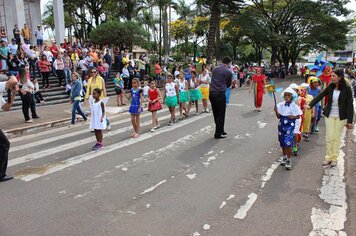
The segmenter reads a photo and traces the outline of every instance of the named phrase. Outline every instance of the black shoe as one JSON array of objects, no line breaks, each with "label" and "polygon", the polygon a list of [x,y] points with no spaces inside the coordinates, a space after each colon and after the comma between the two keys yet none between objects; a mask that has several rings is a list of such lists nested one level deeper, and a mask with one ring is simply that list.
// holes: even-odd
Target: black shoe
[{"label": "black shoe", "polygon": [[215,139],[222,139],[228,137],[225,135],[217,135],[219,136],[214,136]]},{"label": "black shoe", "polygon": [[4,177],[0,179],[0,182],[3,182],[11,180],[15,177],[11,176],[4,176]]},{"label": "black shoe", "polygon": [[37,116],[34,116],[31,118],[35,119],[39,119],[41,117]]},{"label": "black shoe", "polygon": [[227,136],[227,133],[226,132],[222,132],[222,136],[223,135]]}]

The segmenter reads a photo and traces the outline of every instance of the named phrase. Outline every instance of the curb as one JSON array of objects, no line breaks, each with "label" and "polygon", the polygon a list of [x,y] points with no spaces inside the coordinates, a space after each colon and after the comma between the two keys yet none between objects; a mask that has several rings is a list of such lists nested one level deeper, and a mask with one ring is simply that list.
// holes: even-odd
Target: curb
[{"label": "curb", "polygon": [[[11,138],[12,138],[19,135],[28,134],[38,131],[40,131],[44,129],[58,127],[62,127],[70,124],[71,122],[71,118],[69,117],[70,118],[66,118],[53,121],[46,122],[39,124],[35,124],[31,126],[27,127],[17,128],[15,129],[3,130],[6,135]],[[125,107],[127,108],[122,108],[124,109],[116,114],[115,115],[116,115],[121,114],[128,111],[129,109],[129,107]],[[109,119],[114,116],[114,115],[112,116],[108,116]]]}]

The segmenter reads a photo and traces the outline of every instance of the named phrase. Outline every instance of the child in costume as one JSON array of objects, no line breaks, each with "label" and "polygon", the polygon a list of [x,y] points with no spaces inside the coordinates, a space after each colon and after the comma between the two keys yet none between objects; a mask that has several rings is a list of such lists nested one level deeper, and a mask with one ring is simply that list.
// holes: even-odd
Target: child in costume
[{"label": "child in costume", "polygon": [[261,112],[262,103],[263,99],[263,95],[266,93],[265,89],[266,81],[266,77],[263,73],[262,75],[262,68],[257,68],[256,70],[256,74],[252,76],[252,83],[249,92],[251,93],[252,88],[254,88],[254,96],[256,111]]},{"label": "child in costume", "polygon": [[[301,139],[301,128],[303,124],[303,113],[300,118],[296,119],[295,123],[294,136],[294,145],[292,149],[292,154],[295,156],[297,156],[299,151],[299,143]],[[306,105],[307,105],[304,97],[300,96],[300,90],[298,85],[294,83],[289,86],[289,87],[293,89],[296,92],[297,96],[295,102],[299,107],[302,111],[304,107]]]},{"label": "child in costume", "polygon": [[180,73],[178,76],[179,97],[180,118],[178,119],[182,120],[183,119],[183,115],[187,117],[188,115],[186,107],[186,102],[189,102],[188,91],[188,81],[185,80],[185,77],[183,73]]},{"label": "child in costume", "polygon": [[[304,141],[309,142],[309,137],[311,125],[311,121],[313,116],[314,116],[315,108],[309,109],[307,109],[303,107],[302,109],[303,111],[303,121],[302,130]],[[309,95],[308,92],[309,84],[305,83],[303,83],[300,85],[301,89],[301,96],[305,98],[306,104],[308,104],[313,100],[313,96]]]},{"label": "child in costume", "polygon": [[124,85],[124,81],[121,76],[119,72],[114,79],[113,81],[115,85],[115,92],[117,96],[116,98],[118,106],[127,105],[123,103],[123,95]]},{"label": "child in costume", "polygon": [[92,148],[92,150],[98,150],[102,148],[103,146],[103,137],[102,130],[105,130],[107,127],[107,123],[105,109],[105,105],[103,101],[100,98],[102,92],[99,88],[95,88],[92,93],[91,108],[91,112],[90,129],[94,131],[97,142],[96,143]]},{"label": "child in costume", "polygon": [[173,76],[170,74],[168,74],[167,77],[167,81],[165,85],[165,92],[166,104],[169,109],[171,115],[171,119],[169,123],[169,126],[171,126],[176,122],[175,115],[175,108],[178,104],[179,98],[178,99],[179,93],[179,92],[177,84],[173,82]]},{"label": "child in costume", "polygon": [[197,78],[196,77],[197,73],[195,71],[191,71],[191,77],[189,80],[189,88],[190,102],[188,108],[188,115],[193,104],[195,104],[196,110],[196,115],[199,115],[199,100],[203,99],[202,98],[202,95],[200,91],[199,82]]},{"label": "child in costume", "polygon": [[[315,133],[319,132],[318,122],[320,121],[322,109],[321,108],[321,104],[319,101],[315,106],[315,114],[313,118],[312,117],[311,132],[312,134]],[[313,76],[312,75],[309,79],[309,83],[310,85],[308,89],[308,94],[309,94],[314,97],[316,97],[321,91],[319,87],[319,79]]]},{"label": "child in costume", "polygon": [[132,81],[132,88],[131,88],[129,96],[127,96],[128,101],[129,100],[131,99],[131,104],[129,110],[130,115],[131,113],[131,120],[133,127],[134,132],[133,133],[131,137],[136,138],[140,137],[139,136],[140,128],[140,115],[143,111],[142,107],[143,99],[142,89],[140,88],[139,81],[137,78],[133,78]]},{"label": "child in costume", "polygon": [[281,94],[284,101],[277,104],[274,109],[275,111],[276,117],[280,120],[278,126],[278,136],[279,142],[283,152],[283,157],[281,157],[281,165],[284,166],[287,170],[291,170],[292,166],[291,157],[292,152],[292,148],[294,144],[294,134],[293,132],[295,128],[295,122],[302,114],[302,112],[298,105],[293,102],[296,100],[297,96],[296,92],[292,88],[288,88]]},{"label": "child in costume", "polygon": [[160,104],[161,95],[160,90],[156,87],[156,83],[155,81],[151,81],[149,90],[148,91],[148,112],[149,110],[152,114],[152,127],[151,132],[153,132],[160,127],[157,116],[157,111],[162,109],[161,102]]}]

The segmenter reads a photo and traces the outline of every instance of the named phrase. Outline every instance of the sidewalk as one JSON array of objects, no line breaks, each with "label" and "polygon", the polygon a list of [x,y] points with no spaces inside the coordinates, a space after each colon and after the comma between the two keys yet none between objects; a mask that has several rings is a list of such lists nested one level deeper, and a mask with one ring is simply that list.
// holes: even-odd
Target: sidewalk
[{"label": "sidewalk", "polygon": [[[35,130],[53,127],[66,125],[70,123],[71,117],[71,112],[72,106],[69,102],[65,104],[43,106],[37,107],[37,113],[40,117],[40,119],[34,119],[34,123],[25,123],[24,116],[23,118],[22,109],[8,112],[0,112],[0,127],[9,135],[16,135],[28,133],[35,131]],[[113,115],[121,113],[128,110],[128,106],[117,107],[116,102],[116,97],[112,96],[109,101],[107,105],[107,116],[109,117]],[[84,111],[89,111],[89,106],[87,105],[83,107]],[[81,117],[79,114],[76,118]],[[127,100],[125,104],[128,104]]]}]

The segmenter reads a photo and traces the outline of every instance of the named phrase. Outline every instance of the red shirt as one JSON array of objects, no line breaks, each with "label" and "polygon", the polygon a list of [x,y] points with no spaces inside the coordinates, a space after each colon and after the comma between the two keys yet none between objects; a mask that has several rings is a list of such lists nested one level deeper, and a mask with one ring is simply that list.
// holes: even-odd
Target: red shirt
[{"label": "red shirt", "polygon": [[161,73],[161,68],[159,64],[155,64],[154,68],[154,72],[156,75]]},{"label": "red shirt", "polygon": [[260,75],[255,74],[255,75],[252,76],[252,80],[257,84],[257,90],[264,90],[264,86],[265,86],[264,80],[266,79],[266,76],[262,74]]},{"label": "red shirt", "polygon": [[153,89],[149,89],[148,94],[149,99],[152,101],[158,98],[158,94],[157,89],[151,90]]},{"label": "red shirt", "polygon": [[52,45],[50,48],[50,49],[52,53],[54,58],[57,58],[58,53],[59,55],[58,47],[56,45]]},{"label": "red shirt", "polygon": [[51,63],[47,60],[39,60],[38,63],[38,67],[40,68],[40,72],[50,72],[51,70]]}]

